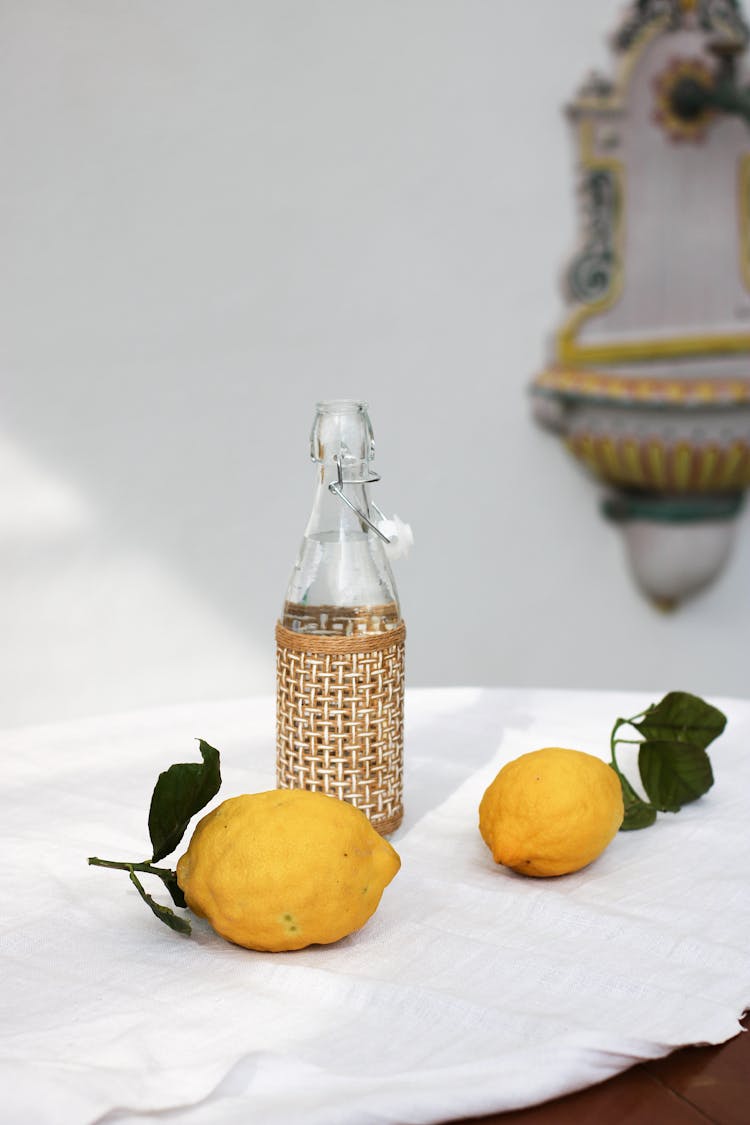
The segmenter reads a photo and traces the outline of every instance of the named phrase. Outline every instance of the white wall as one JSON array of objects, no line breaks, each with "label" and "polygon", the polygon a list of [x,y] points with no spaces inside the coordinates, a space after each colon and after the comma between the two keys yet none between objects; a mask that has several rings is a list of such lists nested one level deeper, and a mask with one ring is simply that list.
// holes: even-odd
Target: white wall
[{"label": "white wall", "polygon": [[586,72],[607,62],[606,40],[619,0],[203,0],[7,0],[0,8],[0,261],[0,722],[14,723],[154,704],[273,691],[273,626],[312,496],[307,437],[317,397],[362,396],[370,401],[383,479],[376,500],[412,522],[418,545],[396,572],[409,631],[410,684],[495,684],[635,688],[649,694],[670,687],[747,696],[750,536],[745,518],[729,570],[716,586],[672,617],[659,616],[631,585],[618,534],[597,513],[596,492],[553,438],[534,428],[526,390],[561,314],[557,278],[575,240],[572,147],[560,110]]}]

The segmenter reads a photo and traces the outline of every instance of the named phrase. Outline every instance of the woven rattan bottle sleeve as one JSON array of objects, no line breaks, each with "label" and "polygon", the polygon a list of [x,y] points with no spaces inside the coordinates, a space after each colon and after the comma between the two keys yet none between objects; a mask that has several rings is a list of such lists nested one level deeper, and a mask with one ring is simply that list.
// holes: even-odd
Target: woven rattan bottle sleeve
[{"label": "woven rattan bottle sleeve", "polygon": [[277,785],[284,788],[301,788],[326,792],[346,800],[366,813],[374,827],[383,834],[395,830],[403,816],[403,728],[405,628],[403,624],[387,633],[346,637],[305,634],[277,625]]}]

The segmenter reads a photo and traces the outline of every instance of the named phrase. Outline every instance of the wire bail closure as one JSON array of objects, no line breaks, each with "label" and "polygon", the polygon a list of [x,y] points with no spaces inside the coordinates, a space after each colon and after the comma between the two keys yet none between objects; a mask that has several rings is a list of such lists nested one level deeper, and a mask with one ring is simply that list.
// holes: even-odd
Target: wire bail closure
[{"label": "wire bail closure", "polygon": [[[351,500],[344,493],[344,483],[357,484],[367,484],[376,483],[381,480],[380,475],[371,470],[369,477],[357,478],[344,482],[342,462],[338,454],[334,454],[333,459],[337,469],[337,480],[328,485],[329,490],[341,500],[373,531],[387,544],[391,544],[391,539],[387,537],[373,521]],[[372,508],[381,519],[385,519],[384,514],[373,501]]]}]

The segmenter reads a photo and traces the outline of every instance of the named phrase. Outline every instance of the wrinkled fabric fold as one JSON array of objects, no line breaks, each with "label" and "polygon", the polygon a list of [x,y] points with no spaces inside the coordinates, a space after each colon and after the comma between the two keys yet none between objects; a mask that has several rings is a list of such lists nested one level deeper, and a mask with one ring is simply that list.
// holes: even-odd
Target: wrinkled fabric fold
[{"label": "wrinkled fabric fold", "polygon": [[[407,692],[405,821],[392,840],[403,866],[367,927],[334,945],[278,955],[257,953],[227,944],[196,918],[189,939],[162,927],[136,895],[125,873],[87,867],[88,855],[137,861],[148,854],[147,812],[155,776],[173,762],[197,759],[197,736],[220,748],[224,782],[217,800],[274,786],[274,701],[266,699],[199,705],[2,732],[7,805],[0,828],[6,861],[1,867],[0,965],[3,974],[0,1065],[6,1119],[17,1125],[83,1125],[167,1121],[198,1125],[235,1125],[254,1119],[269,1125],[405,1125],[520,1108],[603,1080],[642,1059],[658,1057],[685,1043],[717,1043],[731,1037],[750,998],[750,885],[743,860],[749,845],[744,793],[750,792],[750,702],[712,699],[729,715],[727,731],[710,750],[717,782],[705,798],[641,832],[620,833],[600,859],[582,872],[556,879],[525,879],[495,865],[477,830],[477,807],[484,789],[505,761],[547,744],[566,745],[607,758],[609,730],[618,714],[634,714],[657,697],[577,692],[439,689]],[[166,904],[160,884],[146,888]],[[187,838],[165,865],[174,866]]]}]

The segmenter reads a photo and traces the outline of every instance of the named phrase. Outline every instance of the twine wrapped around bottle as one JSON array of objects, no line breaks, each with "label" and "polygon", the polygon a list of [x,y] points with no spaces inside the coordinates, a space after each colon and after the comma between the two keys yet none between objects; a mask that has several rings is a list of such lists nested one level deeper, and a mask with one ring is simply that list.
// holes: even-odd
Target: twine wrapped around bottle
[{"label": "twine wrapped around bottle", "polygon": [[394,831],[403,817],[403,726],[405,627],[402,621],[397,627],[381,633],[328,636],[291,630],[280,623],[276,626],[277,654],[277,785],[283,788],[301,788],[329,793],[360,808],[382,835]]}]

